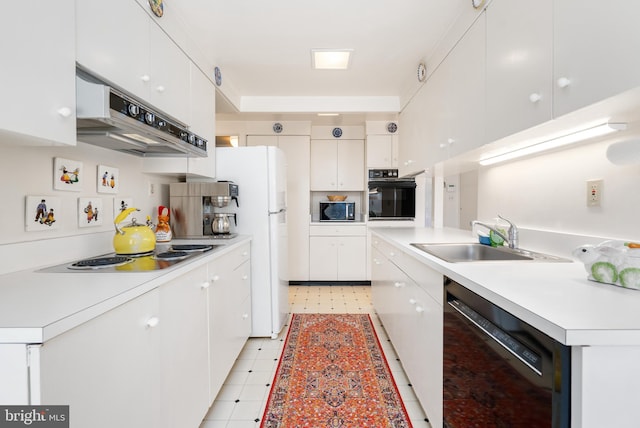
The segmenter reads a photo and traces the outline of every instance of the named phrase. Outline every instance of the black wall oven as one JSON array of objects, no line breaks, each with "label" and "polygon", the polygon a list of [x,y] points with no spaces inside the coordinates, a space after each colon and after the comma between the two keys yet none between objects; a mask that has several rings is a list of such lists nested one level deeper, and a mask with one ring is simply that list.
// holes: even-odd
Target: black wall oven
[{"label": "black wall oven", "polygon": [[398,178],[398,169],[390,169],[386,170],[369,170],[368,195],[369,193],[369,220],[413,220],[415,217],[415,201],[416,187],[415,178]]},{"label": "black wall oven", "polygon": [[570,428],[570,348],[563,345],[485,299],[445,277],[443,386],[444,428],[492,427]]}]

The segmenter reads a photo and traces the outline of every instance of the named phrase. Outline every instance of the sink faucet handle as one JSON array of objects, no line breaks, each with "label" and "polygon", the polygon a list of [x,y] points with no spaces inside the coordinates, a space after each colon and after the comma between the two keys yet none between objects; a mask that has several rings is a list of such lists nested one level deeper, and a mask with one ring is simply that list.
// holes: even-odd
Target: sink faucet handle
[{"label": "sink faucet handle", "polygon": [[518,230],[516,225],[511,221],[507,219],[500,215],[498,215],[499,218],[507,222],[510,226],[508,232],[507,230],[508,235],[509,247],[512,248],[518,248]]},{"label": "sink faucet handle", "polygon": [[508,223],[509,223],[510,227],[510,228],[517,229],[517,226],[511,221],[507,219],[500,215],[497,216]]}]

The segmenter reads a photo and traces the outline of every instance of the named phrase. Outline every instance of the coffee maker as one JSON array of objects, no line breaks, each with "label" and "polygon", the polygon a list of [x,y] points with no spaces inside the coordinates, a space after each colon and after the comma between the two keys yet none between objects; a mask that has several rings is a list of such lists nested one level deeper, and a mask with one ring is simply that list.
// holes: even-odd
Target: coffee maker
[{"label": "coffee maker", "polygon": [[219,181],[217,182],[198,182],[170,183],[170,203],[173,234],[175,238],[196,238],[200,237],[223,238],[233,238],[235,234],[230,233],[230,220],[232,216],[237,226],[236,214],[216,213],[217,209],[227,207],[233,200],[238,207],[238,185],[229,181]]}]

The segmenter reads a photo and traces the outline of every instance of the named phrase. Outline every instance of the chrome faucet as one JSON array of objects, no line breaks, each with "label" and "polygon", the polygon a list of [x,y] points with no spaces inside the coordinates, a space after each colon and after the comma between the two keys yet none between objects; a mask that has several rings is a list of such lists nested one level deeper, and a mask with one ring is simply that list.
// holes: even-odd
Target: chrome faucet
[{"label": "chrome faucet", "polygon": [[499,215],[498,217],[504,220],[510,224],[509,228],[507,232],[507,237],[502,232],[498,230],[494,227],[481,222],[477,220],[472,221],[471,224],[472,230],[475,225],[482,226],[492,231],[499,236],[505,241],[507,242],[509,248],[516,249],[519,247],[518,230],[515,224],[507,219]]}]

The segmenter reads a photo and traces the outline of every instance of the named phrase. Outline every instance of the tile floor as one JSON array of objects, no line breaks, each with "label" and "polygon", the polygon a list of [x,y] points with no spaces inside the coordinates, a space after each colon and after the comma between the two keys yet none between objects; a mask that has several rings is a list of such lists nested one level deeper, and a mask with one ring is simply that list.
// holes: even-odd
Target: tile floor
[{"label": "tile floor", "polygon": [[[285,327],[277,339],[263,338],[253,338],[249,339],[221,390],[199,428],[258,428],[265,408],[271,384],[277,368],[277,362],[284,344],[288,326]],[[369,286],[329,285],[325,286],[289,286],[289,313],[370,313],[384,352],[414,428],[431,428],[416,398],[394,350],[373,309]]]}]

